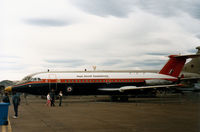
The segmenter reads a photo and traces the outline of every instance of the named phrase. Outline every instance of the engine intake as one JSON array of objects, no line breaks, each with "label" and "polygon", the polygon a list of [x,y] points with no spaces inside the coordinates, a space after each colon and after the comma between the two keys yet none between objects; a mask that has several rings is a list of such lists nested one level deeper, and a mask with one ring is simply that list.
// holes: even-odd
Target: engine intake
[{"label": "engine intake", "polygon": [[157,80],[145,80],[146,85],[152,86],[153,85],[165,85],[172,84],[172,81],[164,80],[159,79]]}]

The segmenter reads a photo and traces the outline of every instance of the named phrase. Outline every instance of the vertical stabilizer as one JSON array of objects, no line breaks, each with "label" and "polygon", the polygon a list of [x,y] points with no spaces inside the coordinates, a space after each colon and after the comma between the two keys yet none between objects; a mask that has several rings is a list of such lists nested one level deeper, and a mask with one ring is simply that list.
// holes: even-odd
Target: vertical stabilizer
[{"label": "vertical stabilizer", "polygon": [[163,74],[168,75],[175,77],[178,77],[186,61],[186,58],[184,57],[177,57],[177,55],[170,55],[169,58],[170,58],[169,60],[161,70],[159,73],[159,74]]}]

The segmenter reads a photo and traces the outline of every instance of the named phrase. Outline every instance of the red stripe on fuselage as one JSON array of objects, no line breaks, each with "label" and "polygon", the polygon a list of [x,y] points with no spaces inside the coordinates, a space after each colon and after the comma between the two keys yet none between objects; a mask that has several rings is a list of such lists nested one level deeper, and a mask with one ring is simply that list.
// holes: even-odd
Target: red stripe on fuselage
[{"label": "red stripe on fuselage", "polygon": [[[155,78],[144,78],[146,79],[142,78],[136,79],[132,78],[134,79],[43,79],[39,81],[34,81],[21,84],[15,85],[13,86],[16,87],[25,85],[34,84],[50,83],[138,83],[145,82],[145,80],[156,80]],[[177,79],[161,78],[157,79],[157,80],[161,80],[159,79],[164,80],[173,81],[177,81]]]}]

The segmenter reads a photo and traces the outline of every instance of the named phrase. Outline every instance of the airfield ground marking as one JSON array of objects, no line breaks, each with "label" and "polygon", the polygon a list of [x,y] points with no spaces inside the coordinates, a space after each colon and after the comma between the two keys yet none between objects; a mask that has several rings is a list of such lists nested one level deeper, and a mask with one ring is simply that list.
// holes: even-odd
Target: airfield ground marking
[{"label": "airfield ground marking", "polygon": [[2,132],[6,132],[6,126],[4,125],[2,125]]},{"label": "airfield ground marking", "polygon": [[8,119],[8,125],[2,125],[2,132],[12,132],[12,130],[9,118]]},{"label": "airfield ground marking", "polygon": [[12,132],[11,124],[9,118],[8,119],[8,132]]}]

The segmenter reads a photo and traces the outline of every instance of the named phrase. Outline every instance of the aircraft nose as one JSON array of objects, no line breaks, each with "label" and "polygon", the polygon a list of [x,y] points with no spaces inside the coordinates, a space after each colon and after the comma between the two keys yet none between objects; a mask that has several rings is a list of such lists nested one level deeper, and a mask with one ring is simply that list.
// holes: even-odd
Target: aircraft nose
[{"label": "aircraft nose", "polygon": [[6,92],[12,92],[12,86],[9,86],[4,89]]}]

